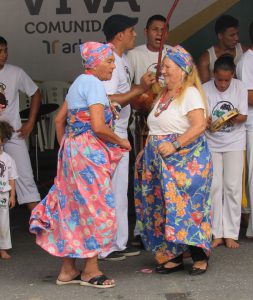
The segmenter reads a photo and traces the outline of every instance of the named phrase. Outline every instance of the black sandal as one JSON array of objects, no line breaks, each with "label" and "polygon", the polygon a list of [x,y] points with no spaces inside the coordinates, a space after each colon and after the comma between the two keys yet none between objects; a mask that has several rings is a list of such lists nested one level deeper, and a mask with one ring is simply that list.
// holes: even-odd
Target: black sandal
[{"label": "black sandal", "polygon": [[207,264],[205,269],[203,269],[197,268],[193,266],[192,267],[189,271],[189,274],[192,276],[201,275],[205,273],[207,271],[208,267],[208,261],[206,261],[206,265]]},{"label": "black sandal", "polygon": [[82,280],[80,284],[81,285],[88,286],[96,288],[110,288],[115,287],[115,283],[109,284],[104,284],[105,281],[110,280],[108,277],[103,274],[101,275],[99,275],[92,278],[87,282]]},{"label": "black sandal", "polygon": [[180,265],[170,268],[168,268],[164,266],[161,266],[158,270],[156,267],[156,272],[160,274],[168,274],[183,270],[184,270],[184,266],[182,262]]},{"label": "black sandal", "polygon": [[183,254],[182,254],[169,260],[164,263],[157,265],[155,269],[157,273],[161,273],[160,272],[161,269],[163,273],[161,274],[164,274],[164,269],[174,269],[172,268],[167,268],[163,267],[169,262],[172,262],[178,264],[180,263],[179,267],[181,265],[183,265]]}]

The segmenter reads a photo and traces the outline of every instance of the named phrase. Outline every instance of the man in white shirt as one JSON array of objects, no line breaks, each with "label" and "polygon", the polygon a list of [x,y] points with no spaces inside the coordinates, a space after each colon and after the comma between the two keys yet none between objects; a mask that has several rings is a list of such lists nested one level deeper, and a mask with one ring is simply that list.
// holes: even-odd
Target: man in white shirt
[{"label": "man in white shirt", "polygon": [[221,55],[229,53],[234,57],[234,63],[237,64],[242,55],[248,48],[239,43],[239,21],[235,18],[229,15],[222,15],[216,20],[215,27],[215,32],[218,39],[218,43],[205,51],[200,57],[198,65],[198,69],[201,80],[204,83],[208,81],[213,77],[213,73],[214,63]]},{"label": "man in white shirt", "polygon": [[[131,50],[127,54],[127,58],[130,65],[130,69],[131,79],[132,77],[135,84],[140,84],[140,78],[149,70],[156,72],[157,65],[159,52],[161,41],[163,29],[166,21],[166,18],[161,15],[152,15],[148,20],[146,26],[144,30],[144,34],[146,38],[146,44],[138,46]],[[162,57],[165,55],[170,46],[164,44]],[[166,40],[168,36],[168,27],[166,31],[165,40]]]},{"label": "man in white shirt", "polygon": [[250,39],[252,44],[250,48],[243,55],[237,65],[236,71],[238,79],[241,79],[244,83],[248,91],[248,118],[246,124],[246,139],[247,161],[247,175],[248,173],[247,180],[248,178],[247,185],[247,197],[249,201],[251,213],[246,234],[246,237],[253,238],[253,217],[252,219],[253,213],[253,22],[251,22],[249,30]]},{"label": "man in white shirt", "polygon": [[[32,131],[34,126],[41,101],[41,98],[39,90],[30,77],[20,68],[6,63],[8,56],[8,52],[7,41],[2,37],[0,37],[0,84],[5,87],[4,94],[5,92],[5,97],[8,101],[8,105],[6,107],[0,114],[0,120],[4,120],[11,124],[15,131],[12,137],[4,146],[5,151],[15,160],[19,177],[16,181],[17,200],[19,204],[26,204],[31,211],[40,200],[40,196],[34,181],[32,168],[28,151],[25,141]],[[29,117],[25,123],[21,124],[19,112],[19,91],[26,93],[31,99],[31,103]]]},{"label": "man in white shirt", "polygon": [[[115,133],[123,138],[127,138],[127,130],[131,109],[129,104],[132,98],[141,94],[153,83],[155,79],[151,72],[146,74],[141,80],[141,84],[131,87],[131,80],[128,63],[126,57],[125,52],[133,48],[135,44],[136,33],[134,30],[134,26],[138,22],[138,18],[131,18],[124,15],[113,15],[106,19],[103,28],[106,40],[114,45],[114,49],[115,63],[116,67],[113,72],[111,80],[104,82],[107,94],[110,96],[111,101],[115,101],[123,107],[120,113],[120,119],[116,120],[115,129]],[[113,176],[112,181],[115,202],[117,226],[118,226],[115,244],[109,253],[101,253],[100,258],[108,260],[116,261],[124,259],[128,256],[140,255],[139,249],[134,249],[127,247],[128,235],[128,199],[127,195],[128,187],[128,179],[129,153],[125,153],[120,162]]]}]

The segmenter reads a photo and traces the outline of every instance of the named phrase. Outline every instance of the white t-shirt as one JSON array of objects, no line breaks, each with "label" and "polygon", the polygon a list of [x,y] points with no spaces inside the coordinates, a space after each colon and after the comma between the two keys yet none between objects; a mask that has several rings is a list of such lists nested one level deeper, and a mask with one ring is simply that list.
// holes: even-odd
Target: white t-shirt
[{"label": "white t-shirt", "polygon": [[[249,48],[243,55],[237,65],[236,71],[238,79],[242,80],[248,90],[253,90],[253,50]],[[246,129],[249,131],[253,131],[253,106],[249,104],[248,111],[248,116],[246,124]]]},{"label": "white t-shirt", "polygon": [[200,94],[196,87],[189,87],[185,92],[184,98],[183,98],[182,102],[177,101],[177,99],[173,100],[170,104],[167,109],[163,111],[157,118],[154,114],[155,114],[159,101],[155,105],[153,109],[150,113],[148,117],[147,122],[149,129],[149,135],[165,135],[174,133],[183,134],[191,126],[187,117],[187,113],[193,110],[198,109],[205,109],[205,106],[203,102]]},{"label": "white t-shirt", "polygon": [[[9,64],[5,64],[3,68],[0,71],[0,83],[4,83],[6,87],[5,92],[5,96],[8,101],[8,104],[5,110],[0,115],[0,120],[4,120],[8,122],[13,126],[14,130],[18,130],[21,126],[21,122],[19,112],[19,91],[20,91],[26,94],[30,97],[36,92],[38,88],[29,76],[20,68]],[[14,133],[12,138],[18,138],[18,134]]]},{"label": "white t-shirt", "polygon": [[[113,71],[112,77],[111,80],[107,81],[103,81],[104,85],[107,95],[120,94],[125,93],[130,91],[131,85],[131,78],[130,74],[129,67],[125,54],[122,55],[122,57],[118,56],[114,51],[115,61],[116,68]],[[120,113],[120,119],[115,121],[115,131],[117,132],[126,133],[127,131],[128,123],[131,111],[130,105],[126,105],[128,106],[123,107]]]},{"label": "white t-shirt", "polygon": [[2,193],[7,192],[11,190],[11,186],[9,184],[9,180],[13,179],[17,179],[18,177],[15,161],[13,160],[11,156],[4,152],[3,151],[0,155],[0,193]]},{"label": "white t-shirt", "polygon": [[[215,85],[214,80],[211,80],[203,85],[204,90],[207,98],[209,108],[209,112],[212,118],[212,122],[216,121],[219,117],[231,110],[237,108],[242,115],[247,115],[248,111],[247,90],[244,85],[240,80],[233,78],[229,86],[226,91],[222,92],[218,91]],[[212,133],[207,129],[206,134],[208,140],[208,144],[211,151],[215,152],[219,152],[236,151],[245,150],[246,138],[245,123],[237,124],[233,124],[228,122],[217,132]]]},{"label": "white t-shirt", "polygon": [[[146,44],[137,47],[129,51],[128,50],[127,57],[129,63],[131,78],[132,78],[134,83],[136,84],[140,84],[140,78],[149,70],[153,72],[156,72],[157,65],[159,52],[155,52],[151,51],[147,48]],[[167,45],[164,45],[164,48],[162,54],[162,59],[166,53],[171,46]]]}]

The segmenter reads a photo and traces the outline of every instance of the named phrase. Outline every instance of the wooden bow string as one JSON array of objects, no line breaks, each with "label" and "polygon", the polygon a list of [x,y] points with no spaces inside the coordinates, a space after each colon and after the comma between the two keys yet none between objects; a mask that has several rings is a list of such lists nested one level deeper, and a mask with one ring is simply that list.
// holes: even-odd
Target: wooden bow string
[{"label": "wooden bow string", "polygon": [[161,39],[160,47],[159,51],[157,67],[156,74],[156,78],[157,82],[158,82],[160,74],[161,66],[161,62],[163,49],[165,41],[166,34],[167,28],[168,25],[174,11],[179,1],[180,0],[175,0],[167,16],[166,21],[164,25],[164,26]]}]

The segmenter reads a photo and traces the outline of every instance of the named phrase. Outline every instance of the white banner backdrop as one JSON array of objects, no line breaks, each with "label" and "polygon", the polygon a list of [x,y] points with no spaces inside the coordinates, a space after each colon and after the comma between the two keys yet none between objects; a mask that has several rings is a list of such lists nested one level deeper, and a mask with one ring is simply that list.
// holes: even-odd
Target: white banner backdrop
[{"label": "white banner backdrop", "polygon": [[[25,69],[30,76],[36,80],[59,80],[72,81],[76,76],[82,72],[80,55],[79,54],[79,44],[86,41],[104,41],[104,36],[102,30],[103,23],[106,18],[113,14],[124,14],[133,17],[138,17],[139,21],[135,28],[137,33],[137,45],[144,42],[143,30],[147,20],[152,14],[161,14],[166,17],[170,8],[174,1],[172,0],[1,0],[0,17],[0,35],[6,38],[8,42],[9,54],[9,63],[15,64]],[[176,9],[170,23],[171,30],[216,1],[215,0],[180,0]]]}]

